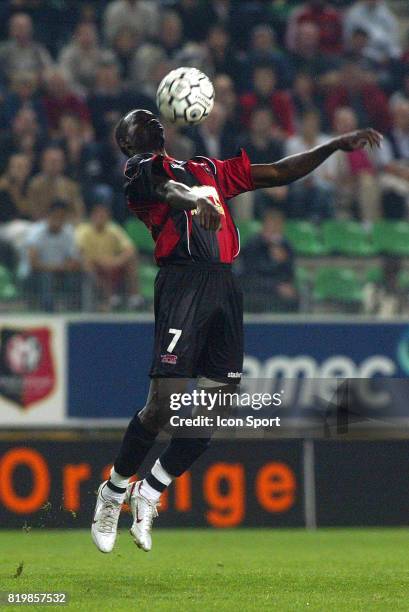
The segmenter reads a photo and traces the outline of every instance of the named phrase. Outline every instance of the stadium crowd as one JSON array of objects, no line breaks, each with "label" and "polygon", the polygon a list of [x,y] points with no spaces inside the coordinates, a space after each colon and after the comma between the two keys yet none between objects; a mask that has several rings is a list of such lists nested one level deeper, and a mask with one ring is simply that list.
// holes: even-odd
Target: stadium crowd
[{"label": "stadium crowd", "polygon": [[[331,1],[311,0],[236,1],[232,0],[131,0],[56,2],[41,0],[3,0],[0,7],[0,203],[0,299],[4,302],[24,296],[30,308],[57,309],[59,294],[77,295],[79,299],[63,307],[111,309],[119,306],[121,286],[129,309],[143,309],[149,296],[138,283],[145,260],[127,228],[130,222],[122,194],[124,157],[114,143],[113,129],[120,116],[136,106],[154,111],[157,84],[171,68],[183,65],[199,67],[213,79],[216,93],[215,108],[206,122],[195,128],[183,130],[166,124],[167,152],[180,160],[198,154],[225,159],[244,147],[253,163],[269,162],[323,143],[330,135],[370,126],[386,136],[379,152],[363,150],[332,155],[315,173],[291,186],[268,189],[239,197],[233,204],[237,221],[249,234],[237,268],[256,299],[247,305],[250,310],[298,310],[302,301],[293,243],[284,230],[287,222],[314,233],[327,221],[357,221],[366,232],[382,220],[407,221],[409,198],[409,33],[409,8],[398,16],[384,0]],[[388,274],[387,288],[381,282],[383,293],[396,298],[401,261],[383,257],[381,274]],[[14,283],[21,293],[14,294],[9,285]],[[369,309],[375,307],[372,293]]]}]

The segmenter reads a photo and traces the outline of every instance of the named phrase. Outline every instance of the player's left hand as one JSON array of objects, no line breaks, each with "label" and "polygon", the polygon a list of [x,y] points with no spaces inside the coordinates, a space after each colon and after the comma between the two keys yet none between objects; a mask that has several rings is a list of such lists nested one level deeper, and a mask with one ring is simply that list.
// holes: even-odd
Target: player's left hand
[{"label": "player's left hand", "polygon": [[221,225],[221,216],[219,212],[216,207],[210,199],[206,197],[202,197],[197,200],[197,209],[201,226],[207,230],[216,231],[220,229]]},{"label": "player's left hand", "polygon": [[337,149],[348,152],[363,148],[368,145],[372,148],[376,147],[380,147],[383,137],[379,132],[371,128],[354,131],[343,135],[336,139]]}]

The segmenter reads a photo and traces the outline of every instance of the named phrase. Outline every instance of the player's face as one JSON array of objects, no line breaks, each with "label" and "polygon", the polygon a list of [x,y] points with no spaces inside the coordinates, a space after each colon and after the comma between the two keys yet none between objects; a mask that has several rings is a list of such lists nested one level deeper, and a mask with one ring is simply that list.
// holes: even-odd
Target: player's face
[{"label": "player's face", "polygon": [[128,139],[133,149],[138,153],[143,153],[161,150],[164,145],[164,130],[162,125],[152,112],[142,110],[136,112],[128,129]]}]

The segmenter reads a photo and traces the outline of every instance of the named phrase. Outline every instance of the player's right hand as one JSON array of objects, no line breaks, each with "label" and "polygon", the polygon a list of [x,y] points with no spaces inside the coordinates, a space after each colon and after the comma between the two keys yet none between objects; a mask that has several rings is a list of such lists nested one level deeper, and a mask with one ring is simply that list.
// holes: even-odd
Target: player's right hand
[{"label": "player's right hand", "polygon": [[197,200],[197,209],[200,223],[203,228],[207,230],[216,231],[220,229],[221,225],[221,216],[219,212],[216,207],[210,199],[206,197],[202,197]]}]

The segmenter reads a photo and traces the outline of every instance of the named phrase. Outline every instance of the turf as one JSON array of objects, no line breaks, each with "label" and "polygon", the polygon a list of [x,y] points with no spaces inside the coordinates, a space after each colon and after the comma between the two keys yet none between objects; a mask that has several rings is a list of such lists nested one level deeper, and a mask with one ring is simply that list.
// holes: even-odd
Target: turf
[{"label": "turf", "polygon": [[[309,532],[302,530],[157,530],[154,535],[154,548],[148,555],[137,549],[126,531],[121,530],[115,551],[110,555],[104,555],[95,550],[87,531],[0,531],[0,591],[24,592],[65,591],[70,595],[70,604],[59,609],[110,612],[126,610],[184,612],[216,610],[259,610],[296,611],[301,610],[333,612],[409,610],[409,529],[338,529]],[[31,606],[24,609],[57,609],[53,606]],[[24,562],[20,576],[15,577],[18,568]]]}]

